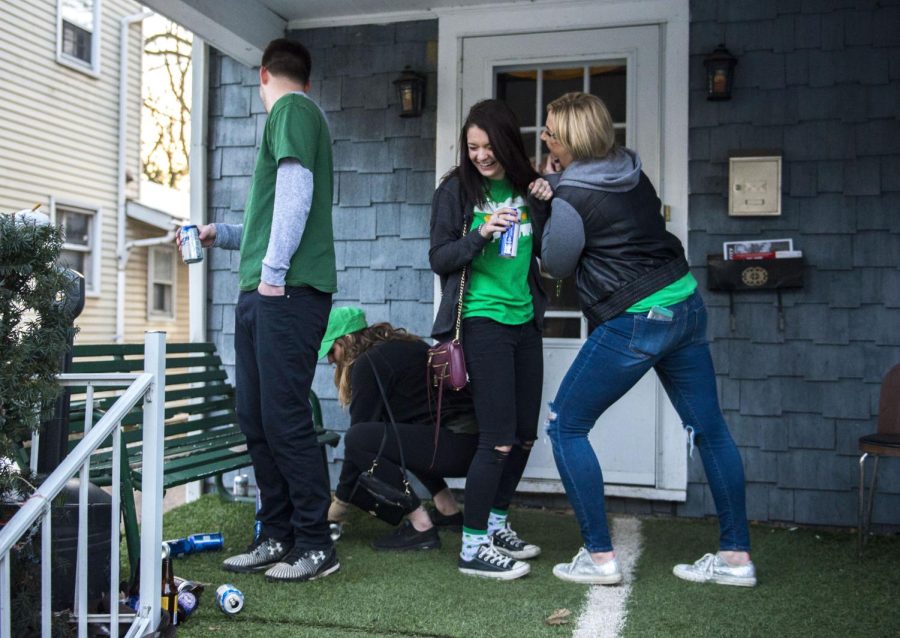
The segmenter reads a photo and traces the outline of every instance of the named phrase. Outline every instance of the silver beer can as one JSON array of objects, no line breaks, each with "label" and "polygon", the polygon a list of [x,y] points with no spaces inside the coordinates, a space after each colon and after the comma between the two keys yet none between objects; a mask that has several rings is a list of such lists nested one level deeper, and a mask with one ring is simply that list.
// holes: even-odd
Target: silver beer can
[{"label": "silver beer can", "polygon": [[234,585],[228,584],[223,584],[217,588],[216,595],[216,600],[219,607],[223,612],[229,615],[237,614],[244,607],[244,597],[241,591],[237,589]]},{"label": "silver beer can", "polygon": [[184,263],[189,264],[203,261],[203,250],[199,236],[199,228],[195,225],[186,225],[181,228],[181,252]]},{"label": "silver beer can", "polygon": [[233,496],[243,497],[248,496],[249,490],[249,486],[248,475],[244,474],[234,475],[233,482]]}]

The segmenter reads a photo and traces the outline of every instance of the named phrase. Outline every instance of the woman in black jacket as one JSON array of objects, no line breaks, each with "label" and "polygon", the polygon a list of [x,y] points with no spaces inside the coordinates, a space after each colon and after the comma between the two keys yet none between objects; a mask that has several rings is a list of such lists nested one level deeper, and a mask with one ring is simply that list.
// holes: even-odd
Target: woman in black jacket
[{"label": "woman in black jacket", "polygon": [[[391,533],[374,541],[372,545],[375,550],[435,549],[441,546],[437,529],[460,529],[463,516],[444,478],[465,476],[476,447],[477,428],[468,391],[444,397],[441,411],[440,432],[435,431],[433,397],[429,397],[426,382],[427,344],[419,338],[387,323],[367,324],[363,310],[353,307],[334,307],[330,312],[328,327],[318,354],[335,364],[335,383],[340,404],[349,407],[351,425],[345,436],[345,458],[328,516],[329,521],[340,524],[345,518],[348,504],[353,504],[378,516],[384,513],[369,493],[356,483],[360,473],[368,471],[377,457],[376,476],[403,491],[400,448],[408,471],[417,477],[431,494],[435,507],[430,513],[425,510],[414,492],[410,490],[414,505],[402,524]],[[395,435],[378,383],[379,379],[396,422]],[[384,438],[385,445],[379,457],[379,449]]]},{"label": "woman in black jacket", "polygon": [[729,432],[718,403],[715,376],[706,335],[706,311],[678,238],[666,231],[657,194],[642,170],[638,154],[616,146],[612,120],[601,99],[582,93],[568,93],[550,104],[542,138],[564,169],[555,190],[552,211],[543,236],[542,265],[547,273],[560,279],[575,273],[580,304],[592,331],[561,384],[551,408],[548,430],[556,464],[581,528],[584,545],[571,563],[555,565],[554,574],[564,580],[596,584],[616,584],[623,578],[612,550],[605,514],[602,472],[587,436],[601,414],[653,367],[684,424],[692,447],[698,446],[720,519],[720,550],[690,565],[676,565],[674,575],[687,580],[742,586],[756,585],[755,570],[749,556],[750,542],[746,517],[744,477],[740,454]]},{"label": "woman in black jacket", "polygon": [[[528,160],[514,113],[498,100],[485,100],[472,107],[461,131],[459,165],[445,177],[435,193],[432,204],[430,265],[441,278],[442,296],[431,335],[443,341],[454,333],[462,275],[465,270],[461,335],[479,429],[478,447],[467,475],[462,546],[458,567],[463,574],[508,580],[528,574],[530,565],[520,560],[537,556],[541,549],[520,539],[506,521],[510,500],[523,473],[536,435],[543,379],[542,322],[546,298],[540,286],[538,265],[541,201],[551,197],[550,185],[538,176]],[[511,258],[499,256],[499,235],[514,223],[519,223],[518,252]]]}]

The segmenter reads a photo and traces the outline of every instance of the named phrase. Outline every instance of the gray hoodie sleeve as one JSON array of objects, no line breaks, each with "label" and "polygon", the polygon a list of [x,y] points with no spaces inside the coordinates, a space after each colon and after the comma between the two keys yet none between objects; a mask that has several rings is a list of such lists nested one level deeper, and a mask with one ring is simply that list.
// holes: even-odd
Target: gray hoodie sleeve
[{"label": "gray hoodie sleeve", "polygon": [[583,221],[577,211],[567,202],[559,198],[553,198],[551,206],[551,213],[544,227],[541,246],[541,263],[543,270],[554,278],[561,279],[569,276],[574,272],[579,260],[585,241]]},{"label": "gray hoodie sleeve", "polygon": [[231,224],[217,223],[214,224],[216,231],[216,238],[212,246],[230,250],[239,250],[242,234],[243,224]]},{"label": "gray hoodie sleeve", "polygon": [[314,185],[312,173],[301,164],[299,160],[292,158],[284,158],[279,163],[277,171],[273,216],[267,251],[262,263],[261,280],[269,285],[284,286],[286,273],[290,267],[291,261],[299,246],[310,212]]}]

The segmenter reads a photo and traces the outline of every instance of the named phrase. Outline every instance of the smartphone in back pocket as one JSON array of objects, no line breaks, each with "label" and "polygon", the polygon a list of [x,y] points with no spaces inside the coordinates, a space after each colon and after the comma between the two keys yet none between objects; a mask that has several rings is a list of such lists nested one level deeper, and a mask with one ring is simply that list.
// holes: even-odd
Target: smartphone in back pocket
[{"label": "smartphone in back pocket", "polygon": [[658,306],[653,306],[647,315],[648,319],[667,322],[671,322],[673,319],[674,313],[670,310],[664,307]]}]

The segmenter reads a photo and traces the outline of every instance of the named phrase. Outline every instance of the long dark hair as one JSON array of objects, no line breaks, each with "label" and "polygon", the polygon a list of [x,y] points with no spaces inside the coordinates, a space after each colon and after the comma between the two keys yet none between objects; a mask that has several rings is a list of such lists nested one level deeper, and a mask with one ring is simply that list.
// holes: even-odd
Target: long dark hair
[{"label": "long dark hair", "polygon": [[519,129],[519,123],[513,111],[503,102],[493,99],[487,99],[479,102],[472,106],[461,129],[459,141],[459,159],[457,167],[448,173],[445,179],[455,175],[459,178],[464,198],[468,204],[482,206],[486,203],[487,181],[478,171],[468,156],[467,133],[470,127],[476,126],[485,131],[489,139],[495,159],[500,163],[516,192],[523,196],[527,195],[529,184],[540,176],[529,161]]}]

